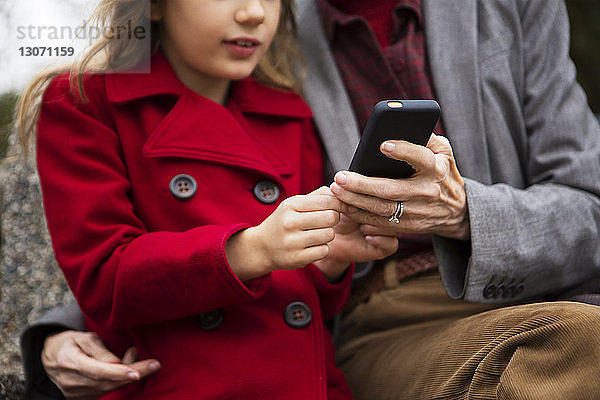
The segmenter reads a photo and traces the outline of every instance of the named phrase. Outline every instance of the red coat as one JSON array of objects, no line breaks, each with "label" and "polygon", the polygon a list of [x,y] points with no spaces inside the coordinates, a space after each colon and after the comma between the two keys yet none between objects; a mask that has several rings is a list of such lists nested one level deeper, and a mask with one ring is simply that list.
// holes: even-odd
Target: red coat
[{"label": "red coat", "polygon": [[[316,399],[350,398],[342,373],[334,367],[333,346],[323,322],[340,309],[347,296],[350,273],[341,284],[331,285],[314,265],[292,271],[280,271],[243,283],[231,271],[223,251],[226,240],[236,231],[262,222],[285,197],[313,190],[323,182],[322,152],[306,105],[297,95],[264,87],[250,79],[233,84],[226,108],[189,90],[178,80],[161,52],[152,58],[152,74],[120,74],[92,75],[84,82],[89,102],[82,105],[70,91],[65,75],[55,79],[46,91],[38,127],[38,164],[46,213],[56,257],[87,319],[89,329],[96,330],[118,355],[134,343],[141,358],[156,357],[164,366],[157,375],[106,396],[111,398],[178,399]],[[295,310],[285,309],[296,301]]]}]

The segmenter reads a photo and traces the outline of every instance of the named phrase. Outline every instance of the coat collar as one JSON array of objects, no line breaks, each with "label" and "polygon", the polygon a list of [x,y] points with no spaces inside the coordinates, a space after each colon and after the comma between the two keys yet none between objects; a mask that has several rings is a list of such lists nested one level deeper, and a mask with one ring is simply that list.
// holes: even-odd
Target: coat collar
[{"label": "coat collar", "polygon": [[253,137],[252,127],[247,124],[254,114],[297,119],[312,118],[312,112],[300,96],[294,93],[267,87],[250,78],[231,83],[228,103],[224,106],[198,94],[185,86],[176,76],[168,61],[160,51],[151,58],[151,73],[119,73],[106,75],[106,90],[109,101],[120,104],[157,95],[170,95],[178,98],[174,106],[148,136],[142,150],[145,157],[179,157],[209,161],[256,171],[275,180],[294,172],[290,163],[275,152],[260,144]]},{"label": "coat collar", "polygon": [[201,96],[183,94],[170,111],[151,132],[142,149],[143,156],[152,158],[174,157],[208,161],[255,171],[275,180],[282,176],[290,174],[293,170],[288,162],[275,153],[271,152],[253,136],[259,133],[248,123],[248,119],[241,115],[234,96],[227,108]]},{"label": "coat collar", "polygon": [[[105,80],[108,100],[117,103],[123,103],[156,95],[191,96],[201,96],[185,86],[176,75],[168,61],[161,51],[157,51],[151,58],[151,73],[141,73],[133,69],[127,72],[107,74]],[[258,83],[251,77],[243,80],[232,82],[229,98],[236,103],[236,107],[243,113],[259,114],[297,118],[311,118],[312,112],[300,97],[300,96],[292,92],[275,89]]]}]

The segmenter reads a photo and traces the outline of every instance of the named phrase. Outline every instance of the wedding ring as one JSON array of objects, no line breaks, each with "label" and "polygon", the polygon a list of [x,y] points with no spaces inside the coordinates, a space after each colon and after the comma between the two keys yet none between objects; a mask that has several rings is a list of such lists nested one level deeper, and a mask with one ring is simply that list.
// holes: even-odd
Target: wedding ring
[{"label": "wedding ring", "polygon": [[402,215],[403,213],[404,205],[402,201],[398,201],[396,207],[396,209],[393,215],[389,218],[389,222],[391,222],[397,224],[399,223],[399,219]]}]

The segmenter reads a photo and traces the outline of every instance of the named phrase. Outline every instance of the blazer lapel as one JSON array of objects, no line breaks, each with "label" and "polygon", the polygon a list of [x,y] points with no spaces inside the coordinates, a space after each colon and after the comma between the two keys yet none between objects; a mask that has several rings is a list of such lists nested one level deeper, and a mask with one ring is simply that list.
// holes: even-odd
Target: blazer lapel
[{"label": "blazer lapel", "polygon": [[437,97],[442,109],[443,122],[452,145],[459,169],[462,175],[483,183],[491,183],[491,177],[481,103],[477,28],[478,24],[477,9],[477,0],[424,0],[423,7],[428,58]]},{"label": "blazer lapel", "polygon": [[360,133],[352,107],[329,47],[316,5],[310,0],[296,0],[296,20],[298,32],[298,37],[306,67],[307,76],[303,85],[304,98],[314,112],[314,118],[328,157],[334,172],[343,169],[347,169],[358,144]]}]

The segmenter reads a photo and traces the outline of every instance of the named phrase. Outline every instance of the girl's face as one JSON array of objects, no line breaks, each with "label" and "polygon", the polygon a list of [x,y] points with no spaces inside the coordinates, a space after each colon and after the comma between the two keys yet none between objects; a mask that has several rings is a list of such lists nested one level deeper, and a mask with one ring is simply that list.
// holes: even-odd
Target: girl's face
[{"label": "girl's face", "polygon": [[161,22],[161,48],[178,76],[188,87],[210,98],[210,90],[216,86],[228,85],[229,81],[242,79],[250,75],[270,44],[276,32],[279,20],[281,0],[158,0],[152,3],[152,20]]}]

